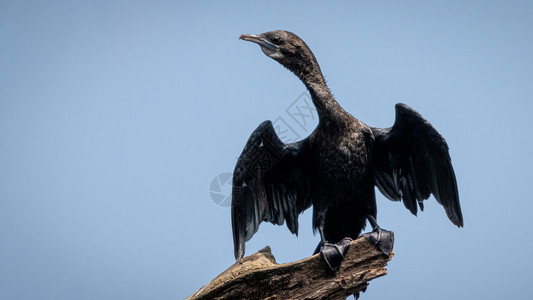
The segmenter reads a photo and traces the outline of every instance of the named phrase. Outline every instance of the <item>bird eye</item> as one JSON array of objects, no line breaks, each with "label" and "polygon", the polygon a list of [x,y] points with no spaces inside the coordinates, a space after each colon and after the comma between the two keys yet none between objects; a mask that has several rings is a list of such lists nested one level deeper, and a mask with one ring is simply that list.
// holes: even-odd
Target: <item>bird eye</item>
[{"label": "bird eye", "polygon": [[281,39],[277,36],[275,36],[271,38],[271,42],[275,44],[279,44],[281,41]]}]

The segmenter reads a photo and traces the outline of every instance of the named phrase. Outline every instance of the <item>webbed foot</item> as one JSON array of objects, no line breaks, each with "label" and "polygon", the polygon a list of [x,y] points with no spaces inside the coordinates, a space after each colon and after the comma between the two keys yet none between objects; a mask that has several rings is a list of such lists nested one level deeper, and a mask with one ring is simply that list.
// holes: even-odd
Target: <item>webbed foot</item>
[{"label": "webbed foot", "polygon": [[319,244],[321,257],[323,258],[330,269],[334,272],[338,271],[341,263],[350,246],[351,238],[347,237],[335,244],[324,242],[326,243],[321,243],[322,245]]},{"label": "webbed foot", "polygon": [[369,233],[364,233],[362,236],[375,245],[386,255],[389,256],[392,252],[394,244],[394,232],[386,230],[381,229],[377,224],[376,219],[370,216],[368,218],[373,228],[373,231]]}]

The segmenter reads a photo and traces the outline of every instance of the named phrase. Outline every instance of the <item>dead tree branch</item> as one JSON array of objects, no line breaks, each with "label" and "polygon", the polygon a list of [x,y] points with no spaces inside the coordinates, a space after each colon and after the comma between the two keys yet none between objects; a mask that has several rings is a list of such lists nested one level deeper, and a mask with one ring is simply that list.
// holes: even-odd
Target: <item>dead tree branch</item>
[{"label": "dead tree branch", "polygon": [[344,299],[348,296],[365,290],[370,280],[386,275],[385,267],[394,254],[387,256],[364,238],[360,238],[351,242],[350,248],[344,259],[338,272],[334,274],[329,270],[325,262],[318,254],[295,262],[283,264],[277,264],[268,246],[256,253],[242,259],[234,264],[206,285],[185,299],[304,299]]}]

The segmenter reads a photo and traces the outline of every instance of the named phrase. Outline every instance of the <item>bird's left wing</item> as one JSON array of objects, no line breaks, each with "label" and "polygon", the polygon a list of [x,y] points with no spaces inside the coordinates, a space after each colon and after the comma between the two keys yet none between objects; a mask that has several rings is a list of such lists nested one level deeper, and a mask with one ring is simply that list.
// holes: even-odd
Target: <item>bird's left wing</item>
[{"label": "bird's left wing", "polygon": [[398,201],[402,200],[406,208],[416,215],[417,211],[417,203],[423,210],[423,201],[433,194],[436,199],[444,208],[449,219],[459,227],[463,226],[463,219],[460,206],[455,174],[452,166],[447,143],[431,124],[412,108],[404,104],[396,104],[396,119],[393,127],[385,129],[372,128],[375,139],[374,148],[374,164],[375,182],[380,191],[391,200]]},{"label": "bird's left wing", "polygon": [[279,225],[287,221],[287,226],[292,233],[297,234],[298,230],[298,215],[311,205],[308,154],[308,147],[307,140],[286,144],[279,139],[270,121],[265,121],[252,133],[238,160],[233,174],[232,205],[231,209],[235,254],[237,260],[243,257],[245,250],[245,244],[257,231],[261,222],[266,221]]}]

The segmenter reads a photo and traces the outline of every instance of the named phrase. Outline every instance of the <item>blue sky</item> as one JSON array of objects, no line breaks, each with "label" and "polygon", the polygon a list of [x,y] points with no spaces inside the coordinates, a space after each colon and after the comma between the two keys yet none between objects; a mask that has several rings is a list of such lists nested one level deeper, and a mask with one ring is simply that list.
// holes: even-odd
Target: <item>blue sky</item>
[{"label": "blue sky", "polygon": [[[533,202],[530,191],[533,145],[533,34],[533,5],[527,1],[356,1],[333,3],[264,1],[253,5],[247,2],[106,1],[0,1],[0,242],[0,299],[180,299],[195,291],[234,262],[229,208],[212,195],[228,195],[228,184],[217,193],[211,182],[218,176],[230,173],[250,133],[264,120],[282,120],[302,138],[312,130],[313,123],[300,127],[287,110],[306,90],[296,77],[263,54],[256,45],[237,40],[240,34],[282,29],[293,31],[303,38],[314,52],[334,94],[346,110],[373,127],[389,127],[394,121],[394,103],[405,102],[425,116],[447,138],[457,177],[466,227],[456,229],[433,198],[427,201],[425,211],[415,218],[400,204],[378,197],[378,220],[383,227],[396,232],[395,256],[388,266],[389,275],[372,282],[362,299],[523,299],[533,296],[533,287],[529,282],[533,262],[528,253],[533,241],[531,237]],[[265,224],[247,245],[248,255],[270,244],[279,263],[310,256],[320,238],[312,235],[310,209],[300,217],[300,237],[292,236],[286,228]]]}]

